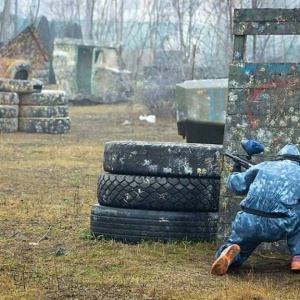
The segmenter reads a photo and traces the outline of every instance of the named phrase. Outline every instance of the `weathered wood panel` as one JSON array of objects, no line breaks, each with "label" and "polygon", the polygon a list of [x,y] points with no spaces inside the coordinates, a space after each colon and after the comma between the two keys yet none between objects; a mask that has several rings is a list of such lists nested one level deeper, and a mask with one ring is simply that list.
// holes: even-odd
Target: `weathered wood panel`
[{"label": "weathered wood panel", "polygon": [[244,57],[246,51],[245,46],[246,40],[246,36],[242,35],[238,36],[236,36],[234,40],[233,58],[233,61],[242,61]]},{"label": "weathered wood panel", "polygon": [[234,21],[237,22],[253,22],[251,21],[260,22],[281,22],[285,21],[292,22],[299,22],[300,20],[300,9],[282,9],[264,8],[261,8],[257,9],[235,9],[234,14]]},{"label": "weathered wood panel", "polygon": [[246,115],[250,124],[251,118],[261,118],[263,115],[267,117],[263,119],[272,123],[272,119],[280,117],[281,120],[285,120],[287,124],[282,124],[278,123],[278,126],[286,126],[290,127],[295,125],[299,126],[298,124],[300,116],[299,115],[300,107],[299,103],[300,99],[299,96],[300,92],[299,88],[292,90],[288,90],[285,88],[273,88],[269,89],[232,89],[229,94],[229,99],[227,109],[227,116]]},{"label": "weathered wood panel", "polygon": [[241,88],[245,89],[250,88],[258,88],[262,89],[277,88],[281,88],[294,89],[299,87],[300,64],[296,63],[269,63],[265,64],[261,63],[235,63],[230,65],[229,72],[229,81],[228,85],[229,89]]},{"label": "weathered wood panel", "polygon": [[287,35],[287,31],[290,35],[296,35],[300,33],[300,24],[295,22],[294,23],[286,22],[270,22],[266,24],[267,23],[261,22],[238,22],[234,28],[233,33],[236,35]]},{"label": "weathered wood panel", "polygon": [[[300,33],[300,10],[266,9],[244,9],[235,11],[235,19],[234,30],[235,38],[234,43],[233,62],[230,66],[229,73],[229,86],[226,119],[224,133],[223,151],[240,155],[245,154],[240,143],[242,139],[254,139],[260,141],[265,147],[265,153],[256,157],[257,162],[264,160],[273,160],[277,152],[288,142],[295,143],[299,148],[300,144],[300,63],[253,63],[243,62],[247,34],[272,34],[291,35]],[[230,225],[235,216],[236,212],[240,210],[239,204],[242,198],[230,193],[226,189],[226,182],[233,162],[224,156],[221,175],[221,186],[219,208],[219,220],[218,239],[220,243],[227,239],[230,233]],[[282,252],[287,248],[281,243],[265,244],[260,248]]]},{"label": "weathered wood panel", "polygon": [[234,15],[234,23],[233,34],[237,36],[242,35],[296,35],[300,33],[300,9],[241,9],[239,10],[235,10]]}]

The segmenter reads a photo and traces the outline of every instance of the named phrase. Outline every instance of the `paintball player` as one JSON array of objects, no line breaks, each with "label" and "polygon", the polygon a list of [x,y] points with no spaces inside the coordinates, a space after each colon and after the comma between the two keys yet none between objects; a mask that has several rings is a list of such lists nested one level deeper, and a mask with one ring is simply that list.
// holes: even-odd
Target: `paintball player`
[{"label": "paintball player", "polygon": [[219,248],[215,255],[216,259],[211,268],[211,273],[215,275],[224,275],[230,266],[238,266],[242,265],[262,242],[273,242],[286,239],[288,248],[292,256],[291,263],[291,270],[296,271],[300,271],[300,153],[297,147],[293,144],[289,143],[282,148],[278,153],[276,157],[276,161],[266,161],[253,166],[245,171],[241,173],[241,167],[235,164],[227,181],[227,188],[238,195],[247,195],[240,203],[241,210],[237,214],[234,221],[232,222],[231,233],[226,243]]}]

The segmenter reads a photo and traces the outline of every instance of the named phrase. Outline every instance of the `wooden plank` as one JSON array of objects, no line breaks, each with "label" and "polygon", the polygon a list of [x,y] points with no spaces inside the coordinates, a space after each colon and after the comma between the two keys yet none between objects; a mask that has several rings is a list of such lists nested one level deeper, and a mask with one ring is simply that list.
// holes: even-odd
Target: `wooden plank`
[{"label": "wooden plank", "polygon": [[242,22],[234,23],[233,32],[233,34],[237,36],[242,35],[296,35],[300,34],[300,24],[299,22],[295,22],[287,21],[283,22],[279,21],[281,22]]},{"label": "wooden plank", "polygon": [[[239,204],[242,201],[243,197],[236,196],[233,201],[233,199],[232,194],[228,190],[225,195],[223,195],[221,203],[220,201],[219,211],[219,217],[221,220],[222,218],[225,223],[231,222],[228,220],[233,220],[236,214],[240,209]],[[229,161],[228,163],[232,165],[232,162]],[[232,167],[233,166],[229,167],[232,168]]]},{"label": "wooden plank", "polygon": [[267,94],[265,90],[258,91],[257,99],[254,98],[253,95],[257,95],[255,89],[230,89],[229,91],[227,109],[227,115],[237,115],[235,114],[243,115],[247,114],[250,110],[254,116],[264,116],[270,113],[271,100],[269,94]]},{"label": "wooden plank", "polygon": [[246,93],[244,89],[231,89],[229,92],[229,98],[233,95],[238,95],[234,101],[228,101],[228,107],[226,123],[228,122],[235,127],[242,127],[247,130],[262,128],[284,129],[289,128],[300,128],[300,107],[299,96],[300,92],[299,87],[296,91],[282,88],[275,88],[273,89],[266,89],[262,90],[258,89],[250,89]]},{"label": "wooden plank", "polygon": [[[226,119],[224,131],[223,152],[236,153],[240,155],[245,154],[240,144],[242,139],[253,139],[262,143],[265,148],[264,154],[254,158],[259,161],[274,160],[277,152],[288,142],[300,145],[300,63],[244,63],[243,47],[248,35],[291,35],[300,34],[300,9],[239,9],[234,12],[234,40],[236,44],[233,55],[233,62],[229,67],[228,99]],[[218,242],[222,243],[227,239],[230,233],[230,223],[234,218],[236,212],[240,210],[239,204],[241,199],[233,194],[229,195],[226,189],[226,181],[231,170],[232,162],[224,157],[221,178],[221,187],[219,201],[219,213]]]},{"label": "wooden plank", "polygon": [[[230,116],[230,122],[231,126],[245,130],[250,130],[254,129],[257,130],[263,128],[270,130],[271,128],[274,132],[275,127],[277,129],[284,130],[287,128],[298,128],[300,124],[300,117],[288,115],[286,111],[280,110],[280,106],[275,105],[272,113],[263,117],[257,115],[253,115],[253,112],[249,109],[248,114],[242,115],[234,115]],[[277,107],[278,111],[275,111]]]},{"label": "wooden plank", "polygon": [[[245,138],[249,139],[251,134],[252,138],[262,143],[262,144],[270,146],[267,152],[272,155],[278,152],[288,140],[298,145],[300,139],[299,132],[300,118],[296,117],[295,122],[292,115],[289,120],[287,119],[279,119],[274,116],[274,119],[270,116],[264,117],[253,116],[249,113],[248,115],[233,115],[229,117],[230,123],[228,127],[225,127],[224,142],[226,151],[230,151],[231,146],[231,144],[235,145],[235,141],[240,141]],[[235,152],[241,147],[233,148],[231,150]],[[275,147],[279,145],[278,149]],[[225,137],[231,137],[228,139]]]},{"label": "wooden plank", "polygon": [[296,63],[234,63],[230,65],[229,72],[229,79],[228,88],[258,88],[262,89],[277,88],[283,88],[294,89],[299,87],[300,69],[300,64]]},{"label": "wooden plank", "polygon": [[239,61],[243,61],[244,59],[246,48],[246,36],[242,35],[238,35],[240,36],[235,36],[234,40],[233,55],[233,61],[237,62]]},{"label": "wooden plank", "polygon": [[262,8],[258,8],[256,9],[235,9],[234,12],[234,21],[239,22],[278,22],[282,21],[293,22],[299,22],[300,20],[300,9],[282,9]]},{"label": "wooden plank", "polygon": [[[275,98],[280,98],[284,99],[285,103],[288,105],[295,105],[299,102],[300,104],[300,90],[298,86],[293,89],[288,88],[288,92],[286,87],[276,88],[263,88],[257,87],[259,88],[244,89],[244,88],[238,89],[240,88],[230,88],[228,96],[228,103],[236,103],[237,105],[241,105],[247,102],[247,99],[251,99],[252,102],[260,102],[269,103],[269,104],[273,102]],[[298,110],[298,105],[297,108]]]}]

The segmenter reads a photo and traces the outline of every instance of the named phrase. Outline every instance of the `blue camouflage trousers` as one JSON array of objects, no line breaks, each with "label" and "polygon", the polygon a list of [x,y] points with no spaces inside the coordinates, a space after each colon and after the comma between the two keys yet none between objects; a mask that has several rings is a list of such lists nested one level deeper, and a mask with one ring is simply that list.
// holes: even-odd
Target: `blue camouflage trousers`
[{"label": "blue camouflage trousers", "polygon": [[237,213],[236,217],[231,226],[231,233],[226,243],[221,246],[215,254],[215,258],[218,258],[224,249],[233,244],[237,244],[240,246],[241,250],[232,263],[232,265],[240,265],[245,262],[257,247],[263,242],[273,242],[286,239],[288,248],[292,256],[300,255],[300,216],[295,213],[292,217],[278,218],[270,218],[254,215],[242,211]]}]

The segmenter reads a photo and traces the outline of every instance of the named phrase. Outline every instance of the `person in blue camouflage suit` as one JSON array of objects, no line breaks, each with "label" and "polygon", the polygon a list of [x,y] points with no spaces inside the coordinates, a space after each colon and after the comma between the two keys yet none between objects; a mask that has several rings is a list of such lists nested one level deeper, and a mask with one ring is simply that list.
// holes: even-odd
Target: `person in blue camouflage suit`
[{"label": "person in blue camouflage suit", "polygon": [[240,203],[241,210],[237,214],[232,224],[231,233],[226,243],[220,247],[215,256],[216,259],[211,268],[211,273],[215,275],[224,275],[230,266],[237,266],[242,265],[262,242],[273,242],[286,239],[288,248],[292,256],[291,265],[291,269],[295,271],[300,269],[300,162],[300,153],[297,147],[293,144],[289,143],[280,150],[275,161],[266,161],[253,166],[242,173],[239,166],[235,165],[227,181],[227,188],[238,195],[247,195]]}]

